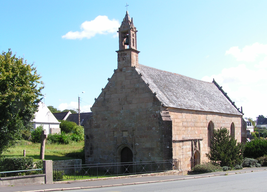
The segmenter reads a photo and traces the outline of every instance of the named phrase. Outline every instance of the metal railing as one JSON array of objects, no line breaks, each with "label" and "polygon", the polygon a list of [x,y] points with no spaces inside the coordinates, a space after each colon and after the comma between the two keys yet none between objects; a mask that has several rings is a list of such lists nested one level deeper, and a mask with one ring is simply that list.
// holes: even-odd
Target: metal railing
[{"label": "metal railing", "polygon": [[38,174],[43,173],[43,169],[30,169],[26,170],[22,170],[6,171],[0,172],[0,177],[4,177],[15,176],[19,176],[23,175]]},{"label": "metal railing", "polygon": [[179,162],[176,160],[166,160],[164,161],[156,161],[150,162],[146,161],[123,163],[108,163],[88,164],[84,164],[80,166],[74,166],[62,167],[54,168],[53,173],[54,181],[67,180],[86,179],[90,179],[102,177],[110,177],[126,175],[130,175],[161,172],[172,170],[179,170]]}]

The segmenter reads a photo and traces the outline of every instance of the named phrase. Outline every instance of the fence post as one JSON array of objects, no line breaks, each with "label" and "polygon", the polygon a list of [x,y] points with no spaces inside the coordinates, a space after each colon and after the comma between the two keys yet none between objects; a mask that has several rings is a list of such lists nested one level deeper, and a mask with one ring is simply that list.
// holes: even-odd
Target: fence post
[{"label": "fence post", "polygon": [[51,160],[47,160],[43,161],[43,166],[45,177],[45,184],[53,184],[53,161]]}]

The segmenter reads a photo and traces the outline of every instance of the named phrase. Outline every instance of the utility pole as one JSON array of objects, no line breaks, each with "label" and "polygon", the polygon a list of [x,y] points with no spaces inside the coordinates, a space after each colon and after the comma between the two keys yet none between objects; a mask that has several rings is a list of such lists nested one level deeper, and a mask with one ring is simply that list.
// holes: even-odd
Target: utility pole
[{"label": "utility pole", "polygon": [[78,95],[78,124],[80,127],[80,97]]}]

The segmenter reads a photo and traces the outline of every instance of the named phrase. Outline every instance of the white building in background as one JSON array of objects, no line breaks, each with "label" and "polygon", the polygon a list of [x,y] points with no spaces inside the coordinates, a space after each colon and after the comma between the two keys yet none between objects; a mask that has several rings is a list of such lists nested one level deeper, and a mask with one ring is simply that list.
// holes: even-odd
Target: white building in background
[{"label": "white building in background", "polygon": [[60,123],[55,117],[44,103],[41,102],[39,103],[38,112],[35,113],[35,117],[33,120],[33,128],[35,129],[40,126],[43,126],[44,131],[45,129],[46,134],[51,134],[60,133]]}]

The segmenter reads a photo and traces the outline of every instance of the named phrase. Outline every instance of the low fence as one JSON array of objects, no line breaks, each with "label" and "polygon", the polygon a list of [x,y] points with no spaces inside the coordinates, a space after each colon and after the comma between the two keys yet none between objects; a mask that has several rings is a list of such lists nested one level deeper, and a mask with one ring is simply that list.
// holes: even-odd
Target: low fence
[{"label": "low fence", "polygon": [[111,177],[125,175],[143,174],[148,173],[162,172],[172,170],[179,170],[180,166],[179,162],[176,160],[168,160],[164,161],[143,162],[141,160],[140,162],[120,163],[110,163],[88,164],[84,164],[80,166],[71,166],[58,168],[54,168],[53,173],[54,171],[53,177],[54,181],[67,180],[85,179],[89,179],[103,177]]},{"label": "low fence", "polygon": [[33,184],[44,184],[45,182],[45,174],[43,174],[43,169],[30,169],[28,170],[24,170],[8,171],[0,172],[0,186],[17,185],[22,185],[35,183]]},{"label": "low fence", "polygon": [[23,184],[52,184],[53,182],[53,165],[51,160],[46,160],[48,161],[43,161],[43,169],[36,169],[20,170],[8,171],[0,172],[0,186],[14,185]]},{"label": "low fence", "polygon": [[22,170],[8,171],[0,172],[0,179],[1,177],[16,176],[20,176],[26,174],[26,175],[31,174],[38,174],[43,173],[43,169],[30,169],[26,170]]}]

